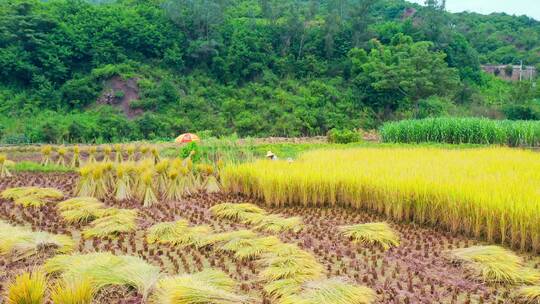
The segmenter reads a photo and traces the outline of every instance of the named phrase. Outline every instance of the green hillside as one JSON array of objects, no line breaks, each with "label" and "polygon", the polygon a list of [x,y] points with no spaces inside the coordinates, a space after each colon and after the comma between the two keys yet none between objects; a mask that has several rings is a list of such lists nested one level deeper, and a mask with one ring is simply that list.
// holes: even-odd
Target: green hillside
[{"label": "green hillside", "polygon": [[105,1],[56,0],[5,0],[0,3],[0,143],[41,142],[101,142],[140,139],[170,138],[182,132],[209,130],[216,135],[236,133],[241,136],[306,136],[324,134],[331,129],[375,128],[387,120],[447,115],[521,119],[540,119],[540,85],[533,86],[530,82],[508,83],[481,72],[480,64],[524,64],[540,67],[540,22],[529,18],[495,14],[487,16],[472,13],[452,14],[446,12],[433,0],[425,7],[399,0],[131,0]]}]

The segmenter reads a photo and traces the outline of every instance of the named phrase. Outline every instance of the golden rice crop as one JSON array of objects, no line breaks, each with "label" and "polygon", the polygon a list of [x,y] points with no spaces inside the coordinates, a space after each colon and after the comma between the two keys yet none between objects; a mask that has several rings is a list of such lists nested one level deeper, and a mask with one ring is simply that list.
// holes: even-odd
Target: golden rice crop
[{"label": "golden rice crop", "polygon": [[61,215],[67,223],[82,223],[90,221],[95,219],[102,214],[102,210],[105,205],[101,202],[95,198],[89,197],[75,197],[77,198],[72,198],[57,204],[57,207]]},{"label": "golden rice crop", "polygon": [[252,214],[265,215],[266,211],[257,206],[253,204],[247,203],[242,203],[238,204],[234,203],[222,203],[212,207],[209,209],[215,217],[233,220],[244,220],[247,216]]},{"label": "golden rice crop", "polygon": [[371,223],[352,225],[339,227],[344,236],[351,238],[354,242],[371,245],[376,245],[381,246],[383,250],[388,250],[389,248],[399,246],[399,237],[395,231],[385,222],[378,223]]},{"label": "golden rice crop", "polygon": [[15,278],[14,281],[9,284],[7,288],[7,293],[6,300],[7,304],[40,304],[45,303],[45,298],[47,287],[47,279],[45,274],[42,270],[38,270],[31,272],[25,272]]},{"label": "golden rice crop", "polygon": [[85,229],[82,233],[85,238],[98,237],[98,238],[109,237],[113,237],[121,233],[133,232],[137,227],[137,210],[133,209],[127,209],[107,208],[105,209],[99,209],[96,215],[97,218],[90,223],[90,227]]},{"label": "golden rice crop", "polygon": [[537,188],[540,183],[540,159],[537,152],[497,147],[453,150],[425,147],[389,148],[365,148],[311,151],[303,155],[295,162],[261,160],[256,162],[226,167],[221,173],[222,181],[226,189],[233,192],[242,192],[253,197],[264,199],[267,205],[344,206],[372,210],[398,220],[407,220],[422,224],[441,226],[449,230],[528,250],[540,251],[540,193]]},{"label": "golden rice crop", "polygon": [[205,241],[208,236],[212,234],[212,230],[211,227],[202,225],[190,227],[188,222],[184,220],[179,220],[174,222],[164,222],[156,224],[147,230],[147,241],[150,243],[156,243],[171,244],[177,246],[191,246],[200,247],[206,245]]},{"label": "golden rice crop", "polygon": [[40,231],[34,232],[30,228],[18,226],[13,226],[0,220],[0,255],[11,255],[17,259],[24,258],[36,254],[40,248],[55,248],[57,253],[69,253],[74,249],[75,243],[70,237],[63,235],[58,235]]},{"label": "golden rice crop", "polygon": [[456,249],[450,252],[451,258],[459,262],[463,262],[466,267],[476,276],[486,282],[517,284],[517,283],[530,284],[540,283],[540,271],[524,266],[521,258],[510,251],[499,246],[475,246],[471,247]]},{"label": "golden rice crop", "polygon": [[4,154],[0,153],[0,178],[11,177],[11,174],[7,167],[8,167],[8,160],[6,154]]},{"label": "golden rice crop", "polygon": [[59,255],[47,260],[44,266],[45,271],[50,274],[61,274],[63,279],[77,278],[77,280],[88,280],[91,284],[94,291],[98,292],[101,288],[112,285],[123,285],[135,288],[146,298],[152,288],[157,282],[161,276],[159,267],[151,265],[139,257],[125,255],[121,256],[117,256],[107,252],[99,252],[97,253],[65,255]]}]

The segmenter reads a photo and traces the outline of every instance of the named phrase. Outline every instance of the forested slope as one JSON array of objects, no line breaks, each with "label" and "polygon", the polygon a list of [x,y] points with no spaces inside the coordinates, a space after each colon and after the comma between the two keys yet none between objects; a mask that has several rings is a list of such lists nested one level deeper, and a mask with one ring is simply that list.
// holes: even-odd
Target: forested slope
[{"label": "forested slope", "polygon": [[399,0],[131,0],[105,1],[59,0],[4,0],[0,4],[0,142],[114,141],[146,138],[171,137],[181,132],[210,130],[217,135],[235,132],[242,136],[294,136],[324,134],[331,128],[375,128],[384,120],[445,115],[476,115],[530,119],[540,118],[538,107],[539,87],[528,83],[510,84],[481,73],[480,63],[512,64],[523,60],[526,65],[540,64],[540,22],[529,18],[495,14],[487,16],[469,13],[449,14],[432,0],[424,7]]}]

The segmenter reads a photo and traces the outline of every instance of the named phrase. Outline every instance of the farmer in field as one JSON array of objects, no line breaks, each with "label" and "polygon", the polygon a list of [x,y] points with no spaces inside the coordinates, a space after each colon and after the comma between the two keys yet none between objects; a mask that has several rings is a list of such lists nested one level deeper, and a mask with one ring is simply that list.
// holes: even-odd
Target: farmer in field
[{"label": "farmer in field", "polygon": [[278,159],[276,155],[270,151],[268,151],[266,155],[266,158],[270,160],[276,160]]}]

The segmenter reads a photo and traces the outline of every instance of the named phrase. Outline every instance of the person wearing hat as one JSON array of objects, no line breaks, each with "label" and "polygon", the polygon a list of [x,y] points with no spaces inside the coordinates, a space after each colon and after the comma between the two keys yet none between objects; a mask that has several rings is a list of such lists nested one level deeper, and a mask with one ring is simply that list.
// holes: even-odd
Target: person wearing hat
[{"label": "person wearing hat", "polygon": [[275,154],[270,151],[268,151],[266,155],[266,158],[270,160],[277,160],[277,158]]}]

